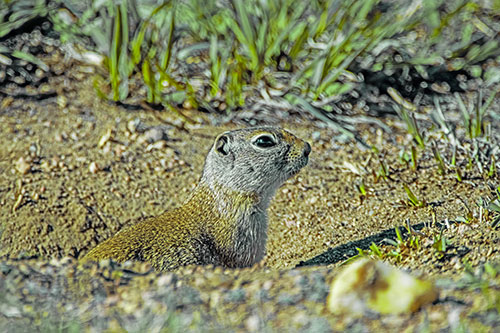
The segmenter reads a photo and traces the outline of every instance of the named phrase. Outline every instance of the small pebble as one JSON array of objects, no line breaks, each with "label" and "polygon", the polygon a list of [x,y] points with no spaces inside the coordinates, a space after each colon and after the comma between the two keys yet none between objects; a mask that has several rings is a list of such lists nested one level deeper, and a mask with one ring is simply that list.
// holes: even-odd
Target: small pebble
[{"label": "small pebble", "polygon": [[123,155],[122,154],[126,151],[126,147],[123,145],[117,145],[114,150],[115,155],[119,157]]},{"label": "small pebble", "polygon": [[127,124],[127,128],[131,134],[136,133],[138,128],[140,124],[140,119],[138,118],[134,118],[136,119],[130,120]]},{"label": "small pebble", "polygon": [[142,137],[141,136],[141,141],[144,142],[153,143],[162,140],[166,139],[166,136],[164,132],[161,128],[155,127],[146,131]]},{"label": "small pebble", "polygon": [[55,141],[58,142],[62,142],[66,140],[67,138],[67,134],[64,132],[60,132],[62,133],[56,133],[55,136]]},{"label": "small pebble", "polygon": [[255,332],[259,331],[261,319],[257,316],[259,315],[252,315],[246,320],[245,325],[246,329],[251,332]]},{"label": "small pebble", "polygon": [[17,171],[23,175],[27,174],[31,169],[31,165],[24,157],[20,157],[15,163],[15,167]]},{"label": "small pebble", "polygon": [[98,146],[100,148],[101,148],[111,139],[112,135],[112,130],[110,127],[106,132],[101,138],[99,141]]},{"label": "small pebble", "polygon": [[94,174],[96,174],[100,169],[97,163],[95,162],[91,162],[91,164],[89,166],[89,171]]},{"label": "small pebble", "polygon": [[59,95],[57,98],[57,102],[58,106],[62,109],[66,107],[68,103],[68,102],[67,98],[63,95]]},{"label": "small pebble", "polygon": [[186,99],[183,103],[183,107],[185,110],[189,110],[193,108],[192,103],[188,100]]},{"label": "small pebble", "polygon": [[309,204],[313,205],[314,204],[317,202],[318,198],[315,196],[312,197],[308,200]]},{"label": "small pebble", "polygon": [[165,148],[166,144],[166,142],[162,140],[160,141],[158,141],[147,146],[146,149],[147,152],[154,150],[159,150]]}]

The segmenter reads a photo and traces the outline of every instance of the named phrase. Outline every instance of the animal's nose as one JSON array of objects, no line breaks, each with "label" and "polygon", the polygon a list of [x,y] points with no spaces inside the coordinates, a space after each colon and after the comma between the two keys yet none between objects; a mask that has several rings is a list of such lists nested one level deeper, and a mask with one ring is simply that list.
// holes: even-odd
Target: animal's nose
[{"label": "animal's nose", "polygon": [[311,147],[309,143],[305,142],[304,153],[305,157],[308,157],[311,151]]}]

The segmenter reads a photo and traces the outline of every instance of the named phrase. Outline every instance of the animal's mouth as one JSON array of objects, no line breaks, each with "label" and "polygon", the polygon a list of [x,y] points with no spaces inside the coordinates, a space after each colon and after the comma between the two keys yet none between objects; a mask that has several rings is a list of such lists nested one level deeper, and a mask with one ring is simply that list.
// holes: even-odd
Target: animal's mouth
[{"label": "animal's mouth", "polygon": [[[309,160],[309,155],[311,151],[311,146],[306,142],[302,150],[301,154],[297,154],[300,156],[294,156],[286,161],[284,164],[285,178],[288,179],[294,176],[299,173],[299,171],[307,165]],[[289,155],[288,150],[285,156]],[[294,155],[296,154],[291,154]]]},{"label": "animal's mouth", "polygon": [[290,178],[294,176],[299,173],[302,168],[303,168],[308,164],[308,160],[309,160],[307,156],[303,156],[301,159],[292,165],[289,165],[289,167],[287,171],[288,178]]}]

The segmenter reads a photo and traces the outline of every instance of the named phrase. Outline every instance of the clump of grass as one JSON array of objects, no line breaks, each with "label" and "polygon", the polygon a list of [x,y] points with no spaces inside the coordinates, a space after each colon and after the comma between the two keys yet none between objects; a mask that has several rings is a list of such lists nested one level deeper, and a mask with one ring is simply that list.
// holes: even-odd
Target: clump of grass
[{"label": "clump of grass", "polygon": [[497,176],[496,164],[495,157],[494,155],[491,155],[491,159],[490,166],[488,173],[488,177],[493,178]]},{"label": "clump of grass", "polygon": [[403,184],[403,187],[405,191],[407,194],[407,198],[410,205],[416,207],[425,207],[426,205],[425,201],[421,200],[419,200],[416,196],[406,184]]},{"label": "clump of grass", "polygon": [[462,114],[463,120],[463,126],[466,132],[470,139],[477,138],[485,134],[485,126],[484,119],[485,115],[495,98],[498,92],[493,91],[487,99],[485,103],[482,102],[483,98],[483,93],[480,89],[477,94],[477,98],[476,103],[469,103],[469,108],[466,107],[462,99],[458,93],[455,93],[455,98],[460,109]]},{"label": "clump of grass", "polygon": [[389,173],[388,168],[385,162],[385,159],[383,158],[379,158],[379,168],[377,172],[376,173],[376,180],[380,179],[378,178],[382,178],[385,180],[387,180],[389,176]]},{"label": "clump of grass", "polygon": [[447,249],[447,247],[450,243],[449,239],[443,235],[443,229],[442,227],[439,233],[434,235],[433,238],[433,242],[432,246],[436,251],[439,257],[443,257]]},{"label": "clump of grass", "polygon": [[382,260],[394,260],[401,263],[405,258],[422,254],[422,252],[432,252],[438,260],[442,259],[453,246],[451,241],[444,233],[446,226],[442,225],[438,231],[435,227],[428,226],[421,232],[415,231],[410,225],[407,219],[405,227],[407,235],[404,237],[399,226],[395,228],[396,238],[391,240],[387,238],[382,241],[388,245],[382,247],[372,242],[368,249],[357,248],[358,253],[353,257],[348,259],[346,263],[360,257],[369,257]]},{"label": "clump of grass", "polygon": [[464,199],[460,198],[467,211],[466,216],[459,216],[455,219],[459,222],[466,223],[471,223],[473,222],[481,224],[485,223],[489,223],[490,227],[494,229],[500,225],[500,186],[494,189],[491,185],[493,193],[493,198],[489,197],[480,197],[475,203],[478,208],[478,212],[475,214],[468,204]]},{"label": "clump of grass", "polygon": [[458,182],[462,182],[463,179],[461,170],[460,169],[457,165],[456,162],[456,155],[457,147],[455,146],[453,146],[452,157],[450,165],[454,169],[455,173],[455,176]]},{"label": "clump of grass", "polygon": [[363,179],[361,177],[355,184],[357,192],[358,190],[360,202],[362,204],[368,195],[368,193]]},{"label": "clump of grass", "polygon": [[413,145],[412,144],[411,151],[411,167],[413,171],[416,171],[418,167],[417,160],[417,154],[416,147]]},{"label": "clump of grass", "polygon": [[370,249],[364,250],[358,247],[355,249],[359,252],[356,255],[344,261],[342,264],[347,264],[359,258],[364,257],[368,257],[380,259],[384,259],[385,257],[385,253],[373,242],[372,242],[369,248]]},{"label": "clump of grass", "polygon": [[415,118],[414,115],[409,113],[409,110],[404,107],[401,108],[397,106],[394,106],[394,108],[400,117],[405,123],[407,127],[407,129],[410,134],[419,146],[421,148],[425,148],[425,144],[423,136],[421,132],[420,131]]},{"label": "clump of grass", "polygon": [[446,137],[452,146],[455,148],[459,143],[456,137],[454,128],[448,124],[446,120],[443,112],[438,98],[435,95],[433,99],[434,103],[434,108],[429,117],[440,127],[441,131]]},{"label": "clump of grass", "polygon": [[420,249],[420,236],[414,232],[407,221],[406,229],[408,233],[408,238],[404,239],[399,228],[395,226],[396,240],[388,239],[383,240],[388,244],[395,247],[388,252],[387,256],[392,257],[396,259],[399,263],[402,259],[403,254],[407,251],[416,250]]},{"label": "clump of grass", "polygon": [[399,227],[395,227],[396,238],[395,240],[389,239],[385,239],[383,241],[394,248],[382,248],[373,242],[370,245],[368,249],[364,250],[360,248],[357,248],[358,254],[343,262],[346,263],[360,257],[370,257],[380,259],[394,258],[398,262],[402,261],[403,256],[407,251],[418,250],[422,247],[420,245],[421,239],[420,241],[421,236],[416,233],[411,227],[408,220],[406,222],[406,229],[409,236],[405,239],[402,235]]},{"label": "clump of grass", "polygon": [[458,287],[463,289],[465,288],[473,290],[479,290],[483,296],[481,307],[483,307],[483,311],[494,310],[498,313],[500,310],[500,297],[498,291],[499,286],[500,268],[499,263],[491,263],[487,262],[483,265],[475,269],[466,261],[464,261],[465,272],[463,277],[457,282]]},{"label": "clump of grass", "polygon": [[434,157],[437,162],[438,168],[439,168],[439,172],[441,175],[445,175],[446,171],[446,166],[444,161],[442,157],[436,144],[434,143],[433,142],[432,149],[432,150]]},{"label": "clump of grass", "polygon": [[[439,1],[426,1],[424,6],[412,8],[402,5],[393,5],[389,11],[382,12],[376,0],[347,2],[331,0],[306,3],[289,0],[257,1],[234,0],[227,3],[221,3],[214,0],[205,1],[193,0],[180,3],[176,6],[171,0],[149,10],[124,0],[116,4],[115,10],[109,13],[114,19],[110,53],[110,74],[113,91],[113,99],[122,99],[126,91],[116,94],[116,87],[122,83],[125,90],[124,63],[135,64],[138,59],[137,45],[144,45],[146,54],[168,55],[158,62],[160,68],[152,68],[155,64],[143,66],[139,71],[144,77],[153,78],[152,72],[160,74],[166,70],[165,60],[172,56],[171,34],[187,34],[195,43],[182,50],[188,56],[191,50],[209,50],[211,96],[225,92],[227,102],[231,105],[240,105],[245,99],[246,88],[263,79],[273,86],[273,67],[292,71],[291,87],[295,87],[309,100],[326,99],[348,92],[353,84],[341,77],[349,77],[348,67],[355,61],[370,52],[384,40],[404,31],[410,31],[422,22],[421,17],[433,17],[426,23],[432,31],[426,43],[439,46],[444,42],[444,33],[453,20],[460,19],[460,15],[474,15],[476,9],[463,2],[456,6],[450,6],[444,11],[439,9]],[[132,46],[134,55],[129,61],[120,62],[120,57],[127,49],[127,17],[145,11],[156,12],[148,16],[142,15],[137,24],[139,28],[129,32],[136,39]],[[148,39],[143,27],[169,27],[165,38]],[[414,112],[414,105],[401,98],[396,98],[404,108]],[[418,60],[419,56],[411,57],[413,63],[421,67],[425,65]],[[417,129],[415,138],[422,147],[423,141]],[[397,92],[391,87],[390,96],[398,96]],[[474,30],[474,26],[469,24],[467,28]],[[429,51],[419,49],[419,53]],[[181,84],[180,89],[188,89]],[[182,33],[176,26],[182,27]],[[122,75],[121,80],[116,77]]]},{"label": "clump of grass", "polygon": [[497,192],[497,198],[492,200],[483,198],[480,198],[478,205],[480,208],[480,223],[482,223],[483,217],[486,221],[487,219],[491,220],[490,226],[493,228],[497,228],[500,223],[500,196]]},{"label": "clump of grass", "polygon": [[412,171],[416,171],[418,166],[417,159],[417,153],[416,148],[413,144],[412,146],[409,154],[405,151],[404,150],[400,152],[400,156],[399,156],[402,163],[403,163],[408,167],[410,167]]},{"label": "clump of grass", "polygon": [[[414,249],[418,250],[420,247],[420,236],[415,232],[414,232],[409,223],[409,220],[406,220],[406,225],[405,227],[407,232],[409,236],[406,240],[403,238],[400,230],[399,227],[395,227],[396,237],[396,246],[401,250],[402,248],[409,249]],[[397,251],[400,252],[402,251]]]},{"label": "clump of grass", "polygon": [[473,212],[466,201],[463,198],[459,197],[460,202],[461,201],[465,208],[467,212],[465,216],[458,216],[456,219],[456,221],[463,223],[469,224],[474,220],[474,216]]}]

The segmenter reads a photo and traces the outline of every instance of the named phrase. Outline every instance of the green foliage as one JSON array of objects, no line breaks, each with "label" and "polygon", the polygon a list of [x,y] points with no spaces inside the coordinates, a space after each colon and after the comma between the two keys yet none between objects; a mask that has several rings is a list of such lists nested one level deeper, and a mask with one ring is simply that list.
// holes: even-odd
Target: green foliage
[{"label": "green foliage", "polygon": [[411,151],[411,166],[413,171],[416,171],[418,166],[417,161],[417,156],[416,147],[414,146],[412,146]]},{"label": "green foliage", "polygon": [[373,255],[378,256],[376,257],[382,258],[383,256],[382,252],[378,246],[373,242],[372,242],[370,246],[370,250],[372,254]]},{"label": "green foliage", "polygon": [[[148,90],[148,101],[153,102],[163,101],[161,83],[166,81],[185,93],[184,97],[196,102],[187,80],[182,83],[173,81],[166,65],[173,54],[172,35],[176,33],[187,35],[194,43],[178,51],[186,56],[192,51],[209,49],[210,96],[223,95],[231,107],[244,104],[248,89],[263,80],[272,85],[276,82],[273,76],[274,68],[280,66],[280,55],[285,54],[287,58],[285,66],[293,72],[290,85],[309,101],[328,98],[342,94],[352,89],[352,83],[345,77],[352,77],[346,69],[357,59],[367,55],[384,40],[388,40],[397,34],[422,25],[422,18],[426,16],[426,27],[431,33],[425,36],[425,43],[433,47],[442,46],[446,30],[453,20],[473,17],[478,6],[463,1],[445,11],[439,10],[442,1],[424,1],[423,6],[413,8],[401,5],[384,12],[380,11],[380,4],[377,0],[348,2],[331,0],[327,1],[297,2],[292,0],[254,1],[233,0],[228,2],[191,0],[173,6],[171,2],[165,2],[154,9],[156,13],[142,19],[143,24],[133,43],[132,65],[126,66],[124,58],[127,47],[124,25],[130,4],[124,0],[116,5],[109,69],[114,99],[122,99],[126,94],[126,76],[130,74],[130,69],[138,63],[139,53],[154,54],[163,57],[163,61],[152,62],[150,58],[142,59],[142,66],[138,69]],[[158,38],[144,38],[144,28],[160,31],[160,27],[169,27],[167,34],[157,34]],[[465,39],[459,44],[463,49],[471,40],[466,32],[475,31],[474,27],[469,24],[464,31]],[[429,58],[427,54],[418,53],[409,61],[420,66],[426,65],[418,57]],[[417,128],[413,133],[420,146],[424,145]],[[496,52],[491,45],[480,51]],[[165,21],[166,15],[160,13],[169,11],[171,17]],[[442,56],[438,51],[443,49],[438,48],[433,57]],[[141,44],[146,46],[142,52],[137,52]],[[125,92],[116,93],[119,85]],[[469,61],[480,56],[468,56]],[[429,52],[429,48],[418,49]],[[293,104],[301,101],[292,99]],[[162,79],[156,80],[159,73]]]},{"label": "green foliage", "polygon": [[406,239],[402,236],[400,228],[395,226],[396,240],[389,239],[385,239],[385,242],[394,247],[387,252],[387,256],[392,257],[396,259],[396,261],[401,261],[402,257],[407,251],[418,250],[420,249],[420,236],[414,232],[408,224],[406,228],[409,236]]},{"label": "green foliage", "polygon": [[434,143],[432,146],[432,150],[433,154],[438,166],[440,174],[443,175],[446,173],[446,166],[444,161],[442,157],[436,144]]},{"label": "green foliage", "polygon": [[497,174],[496,167],[496,163],[494,155],[491,155],[491,159],[490,166],[488,173],[488,177],[492,178],[496,176]]},{"label": "green foliage", "polygon": [[[471,139],[479,137],[484,133],[484,119],[485,115],[498,92],[493,91],[487,99],[485,104],[482,104],[483,97],[482,95],[482,91],[480,90],[477,96],[477,103],[469,103],[469,108],[468,111],[462,99],[458,93],[454,94],[458,105],[462,113],[463,119],[463,125],[468,135]],[[471,117],[471,115],[475,115],[475,118]]]},{"label": "green foliage", "polygon": [[[500,220],[500,198],[498,197],[496,198],[492,200],[481,198],[480,197],[479,204],[480,208],[482,208],[485,212],[485,214],[491,215],[491,221],[492,219],[491,226],[492,228],[496,228],[499,226]],[[497,195],[498,196],[498,192]]]},{"label": "green foliage", "polygon": [[29,21],[38,17],[44,17],[48,15],[53,6],[47,6],[46,1],[42,0],[28,1],[29,0],[8,1],[2,0],[0,3],[0,37],[4,37],[12,31],[19,28]]},{"label": "green foliage", "polygon": [[[54,3],[47,5],[46,0],[27,1],[29,0],[11,1],[0,0],[0,38],[4,37],[13,31],[20,28],[25,24],[38,17],[47,17],[54,13],[55,9]],[[4,46],[0,45],[0,59],[4,64],[8,64],[12,62],[8,57],[2,55],[8,55],[14,58],[20,59],[36,65],[45,71],[49,71],[49,67],[44,62],[33,55],[23,50],[11,50]]]},{"label": "green foliage", "polygon": [[403,184],[403,187],[406,193],[407,193],[408,201],[412,206],[419,207],[425,207],[426,205],[425,201],[423,201],[419,200],[416,196],[406,184]]},{"label": "green foliage", "polygon": [[366,187],[364,183],[363,179],[361,179],[356,183],[356,187],[361,196],[365,197],[367,196],[367,192]]},{"label": "green foliage", "polygon": [[407,225],[408,238],[404,239],[398,226],[395,228],[396,238],[395,240],[391,239],[383,239],[390,246],[382,248],[373,242],[370,244],[369,249],[365,250],[357,247],[358,254],[346,260],[343,264],[345,264],[361,257],[371,257],[380,259],[393,258],[399,262],[403,257],[403,255],[409,251],[420,249],[420,236],[413,231],[409,225]]},{"label": "green foliage", "polygon": [[401,108],[397,106],[393,106],[398,114],[402,120],[406,123],[408,132],[412,135],[414,139],[422,149],[423,147],[424,149],[425,145],[424,140],[422,134],[421,134],[419,129],[415,118],[413,114],[408,111],[410,110],[405,107]]},{"label": "green foliage", "polygon": [[385,162],[381,157],[379,160],[379,168],[376,174],[377,178],[376,176],[377,179],[381,177],[382,178],[386,180],[387,180],[389,175],[388,168]]},{"label": "green foliage", "polygon": [[439,233],[440,234],[435,234],[433,237],[433,243],[432,247],[437,251],[438,255],[438,256],[442,257],[446,251],[447,247],[450,243],[450,241],[443,234],[443,229],[441,229]]},{"label": "green foliage", "polygon": [[458,286],[463,289],[478,290],[480,291],[483,297],[482,299],[485,310],[495,310],[497,313],[500,312],[500,293],[498,292],[500,272],[500,265],[498,262],[486,263],[477,269],[473,269],[471,265],[466,261],[464,262],[465,270],[464,276],[458,281]]},{"label": "green foliage", "polygon": [[[47,6],[47,0],[27,1],[4,1],[6,8],[0,10],[0,38],[35,17],[48,17],[60,33],[63,41],[90,37],[98,51],[106,56],[104,64],[109,74],[105,80],[97,80],[98,94],[115,101],[123,101],[137,92],[146,91],[144,101],[176,111],[176,106],[187,100],[194,107],[214,99],[224,99],[230,109],[241,106],[262,87],[276,91],[272,96],[317,115],[317,103],[324,105],[341,95],[350,92],[360,79],[349,70],[360,67],[375,71],[412,67],[424,78],[428,77],[427,67],[445,63],[450,69],[471,68],[485,59],[500,55],[494,15],[476,2],[461,0],[448,3],[443,0],[424,0],[418,3],[382,2],[378,0],[357,0],[353,1],[327,0],[298,1],[288,0],[228,0],[145,1],[123,0],[86,1],[76,23],[67,23],[58,13],[57,6]],[[388,92],[399,106],[398,111],[419,146],[424,147],[424,139],[412,114],[415,106],[403,99],[392,87]],[[491,95],[485,103],[463,113],[470,137],[476,137],[484,133],[483,122],[485,113],[495,95]],[[202,57],[207,66],[198,72],[187,71],[184,62],[193,57]],[[209,87],[207,96],[194,83],[200,80]],[[48,2],[62,6],[73,0],[58,0]],[[393,53],[401,55],[402,60],[395,62]],[[352,138],[352,133],[343,126],[338,126]],[[490,70],[493,81],[498,74]]]},{"label": "green foliage", "polygon": [[128,37],[128,28],[127,1],[125,0],[120,5],[115,6],[115,12],[113,30],[113,38],[111,42],[111,46],[107,64],[110,74],[110,78],[113,96],[112,98],[114,101],[123,100],[128,94],[128,86],[127,81],[131,71],[130,64],[127,58]]}]

